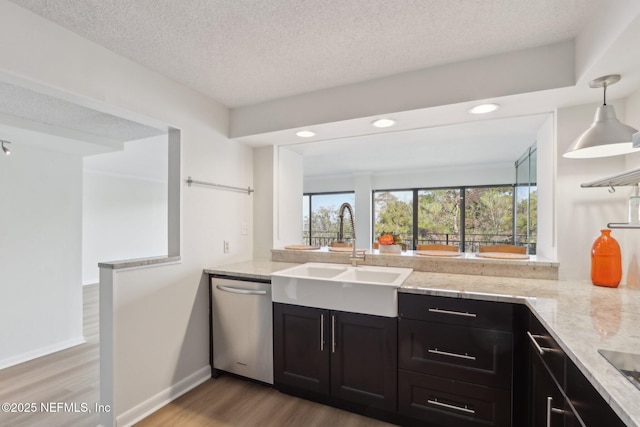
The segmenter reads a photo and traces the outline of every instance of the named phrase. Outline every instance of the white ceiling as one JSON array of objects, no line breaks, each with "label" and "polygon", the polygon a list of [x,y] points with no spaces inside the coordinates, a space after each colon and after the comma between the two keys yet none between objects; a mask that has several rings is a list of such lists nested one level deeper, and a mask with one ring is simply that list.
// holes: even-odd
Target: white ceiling
[{"label": "white ceiling", "polygon": [[595,11],[601,0],[326,0],[319,1],[275,0],[12,0],[11,1],[143,65],[210,96],[229,107],[243,106],[294,95],[378,78],[463,60],[540,46],[574,38]]},{"label": "white ceiling", "polygon": [[[580,36],[586,28],[594,28],[593,37],[584,37],[591,46],[602,47],[595,62],[576,64],[576,86],[551,87],[547,90],[515,92],[495,98],[503,107],[489,118],[468,116],[466,109],[483,96],[421,109],[389,110],[398,121],[395,132],[371,130],[371,118],[366,115],[348,117],[343,120],[313,123],[319,135],[303,145],[294,137],[291,125],[266,133],[248,134],[235,139],[256,146],[268,144],[289,145],[305,155],[305,175],[332,174],[361,171],[417,168],[515,161],[534,140],[543,116],[560,107],[601,101],[601,94],[586,86],[589,79],[612,73],[621,73],[624,79],[609,91],[609,98],[623,97],[640,87],[640,56],[629,54],[637,44],[640,30],[626,22],[624,26],[615,25],[624,18],[619,11],[632,9],[624,0],[571,0],[326,0],[317,2],[294,0],[10,0],[130,59],[205,94],[236,111],[248,108],[270,108],[273,102],[321,93],[323,89],[339,89],[445,64],[463,64],[467,60],[548,45]],[[576,57],[590,46],[576,44]],[[602,37],[600,30],[616,35],[612,38]],[[604,46],[617,38],[620,42]]]},{"label": "white ceiling", "polygon": [[372,134],[358,137],[336,139],[328,141],[296,144],[286,147],[303,155],[305,176],[341,175],[348,173],[378,173],[419,170],[430,168],[467,167],[477,165],[511,166],[536,140],[537,132],[550,114],[542,114],[492,121],[482,121],[457,125]]},{"label": "white ceiling", "polygon": [[0,117],[11,117],[36,122],[51,127],[75,131],[81,134],[122,142],[141,139],[164,134],[164,131],[113,115],[104,113],[52,96],[41,93],[8,83],[0,82]]}]

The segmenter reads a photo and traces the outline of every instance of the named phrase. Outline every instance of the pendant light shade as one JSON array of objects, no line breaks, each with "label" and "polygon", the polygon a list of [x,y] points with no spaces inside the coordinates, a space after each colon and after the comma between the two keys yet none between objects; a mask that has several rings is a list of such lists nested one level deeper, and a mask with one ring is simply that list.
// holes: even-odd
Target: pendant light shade
[{"label": "pendant light shade", "polygon": [[632,135],[638,131],[631,127],[620,122],[616,117],[614,107],[606,104],[606,87],[620,80],[620,75],[609,75],[594,80],[590,83],[590,87],[595,88],[604,87],[604,102],[602,106],[598,107],[592,125],[575,140],[571,146],[563,156],[566,158],[593,158],[606,157],[627,154],[634,151],[632,143]]}]

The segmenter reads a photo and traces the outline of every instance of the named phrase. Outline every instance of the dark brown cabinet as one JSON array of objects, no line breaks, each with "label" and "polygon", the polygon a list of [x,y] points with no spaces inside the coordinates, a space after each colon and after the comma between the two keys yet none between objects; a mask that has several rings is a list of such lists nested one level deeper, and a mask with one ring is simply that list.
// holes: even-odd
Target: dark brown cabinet
[{"label": "dark brown cabinet", "polygon": [[334,399],[339,402],[346,402],[393,413],[396,409],[397,377],[397,318],[383,317],[274,303],[274,385],[280,390],[305,397]]},{"label": "dark brown cabinet", "polygon": [[398,412],[410,419],[436,426],[512,426],[513,340],[513,307],[508,304],[421,295],[399,294],[399,365]]},{"label": "dark brown cabinet", "polygon": [[578,420],[576,413],[569,403],[556,380],[552,375],[550,371],[543,361],[541,353],[533,346],[530,348],[529,355],[530,360],[529,373],[530,410],[529,417],[529,427],[563,427],[578,426],[582,425]]},{"label": "dark brown cabinet", "polygon": [[598,427],[602,426],[613,427],[621,427],[625,425],[571,360],[566,355],[555,340],[534,315],[530,314],[528,327],[526,333],[528,344],[528,374],[529,408],[528,413],[529,427]]}]

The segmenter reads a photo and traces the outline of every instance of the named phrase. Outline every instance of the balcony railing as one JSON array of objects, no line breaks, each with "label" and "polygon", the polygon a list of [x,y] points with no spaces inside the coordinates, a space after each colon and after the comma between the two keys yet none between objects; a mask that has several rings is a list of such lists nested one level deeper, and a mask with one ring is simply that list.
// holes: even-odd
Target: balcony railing
[{"label": "balcony railing", "polygon": [[[480,245],[505,244],[513,244],[513,236],[510,234],[487,234],[465,233],[465,252],[477,252]],[[317,231],[313,230],[310,239],[308,231],[303,232],[303,243],[316,246],[328,246],[333,242],[338,240],[337,232]],[[444,233],[442,234],[432,234],[425,238],[419,238],[417,244],[445,244],[460,247],[460,235],[455,233]],[[518,234],[516,237],[516,245],[529,247],[527,253],[532,255],[536,254],[536,241],[528,241],[526,234]],[[410,251],[414,248],[412,236],[401,235],[402,241]]]}]

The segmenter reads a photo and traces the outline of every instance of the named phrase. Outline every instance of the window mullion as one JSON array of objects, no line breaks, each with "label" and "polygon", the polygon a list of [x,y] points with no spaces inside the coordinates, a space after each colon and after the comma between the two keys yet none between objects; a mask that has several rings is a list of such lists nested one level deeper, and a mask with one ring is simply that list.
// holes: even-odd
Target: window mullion
[{"label": "window mullion", "polygon": [[466,188],[461,186],[460,190],[460,225],[459,223],[460,231],[460,252],[466,252],[466,192]]}]

